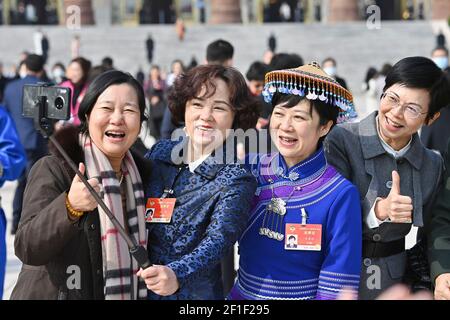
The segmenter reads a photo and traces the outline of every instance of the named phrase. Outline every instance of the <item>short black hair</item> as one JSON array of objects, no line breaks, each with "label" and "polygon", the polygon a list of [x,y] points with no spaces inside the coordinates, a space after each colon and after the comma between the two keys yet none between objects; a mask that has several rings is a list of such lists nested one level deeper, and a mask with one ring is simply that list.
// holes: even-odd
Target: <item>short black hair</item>
[{"label": "short black hair", "polygon": [[210,63],[218,64],[222,64],[228,60],[232,59],[234,54],[234,47],[228,41],[221,39],[212,42],[207,46],[206,55],[206,60]]},{"label": "short black hair", "polygon": [[110,70],[112,70],[107,68],[103,65],[97,65],[99,66],[95,66],[91,67],[87,78],[87,83],[89,83],[93,81],[96,77],[105,72]]},{"label": "short black hair", "polygon": [[273,56],[270,63],[269,68],[270,66],[270,70],[278,70],[296,68],[300,66],[304,65],[304,63],[303,58],[299,55],[297,54],[279,53]]},{"label": "short black hair", "polygon": [[146,120],[145,111],[145,96],[142,87],[137,80],[135,80],[131,74],[116,70],[111,70],[100,74],[92,81],[88,87],[86,94],[80,104],[78,115],[81,122],[80,129],[81,133],[86,133],[88,130],[87,117],[91,112],[99,97],[110,85],[128,84],[134,88],[137,94],[139,107],[141,115],[141,123]]},{"label": "short black hair", "polygon": [[[319,125],[323,125],[327,124],[329,120],[333,121],[333,124],[329,132],[330,132],[332,127],[337,123],[337,118],[339,114],[339,109],[335,106],[325,102],[318,100],[310,100],[303,96],[287,94],[276,92],[272,99],[272,108],[282,103],[284,108],[290,108],[298,105],[301,101],[305,100],[309,102],[310,108],[310,114],[312,114],[314,108],[319,115]],[[322,143],[326,136],[326,135],[319,139],[319,144]]]},{"label": "short black hair", "polygon": [[66,69],[63,63],[61,62],[57,62],[53,65],[52,69],[53,69],[57,67],[58,67],[64,70],[65,71]]},{"label": "short black hair", "polygon": [[44,60],[42,56],[40,55],[32,54],[28,54],[24,62],[27,69],[33,72],[39,72],[43,70],[44,64]]},{"label": "short black hair", "polygon": [[430,103],[426,121],[427,120],[431,119],[440,109],[450,104],[450,87],[445,74],[432,60],[425,57],[415,56],[417,57],[407,57],[397,62],[386,76],[386,82],[382,92],[384,92],[393,85],[400,84],[410,88],[425,89],[429,92],[430,98]]},{"label": "short black hair", "polygon": [[109,69],[112,69],[113,67],[113,59],[111,57],[107,56],[102,59],[101,65]]},{"label": "short black hair", "polygon": [[337,63],[335,59],[331,57],[327,57],[327,58],[323,60],[322,65],[323,65],[327,62],[331,62],[335,65],[333,66],[337,66]]},{"label": "short black hair", "polygon": [[264,63],[259,61],[254,61],[250,66],[246,74],[246,77],[248,81],[253,81],[251,80],[258,81],[264,81],[265,77],[265,74],[270,71],[268,65]]},{"label": "short black hair", "polygon": [[296,236],[292,235],[290,235],[288,239],[288,240],[292,239],[296,240]]}]

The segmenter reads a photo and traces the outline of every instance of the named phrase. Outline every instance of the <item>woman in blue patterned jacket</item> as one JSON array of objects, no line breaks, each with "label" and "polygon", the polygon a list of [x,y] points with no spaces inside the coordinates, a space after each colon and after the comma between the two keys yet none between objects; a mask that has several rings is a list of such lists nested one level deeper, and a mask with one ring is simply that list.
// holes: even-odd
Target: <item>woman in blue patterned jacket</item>
[{"label": "woman in blue patterned jacket", "polygon": [[360,275],[362,226],[358,190],[326,162],[322,141],[336,122],[354,116],[351,94],[313,63],[295,69],[277,70],[266,74],[265,98],[274,107],[270,121],[270,135],[279,152],[249,157],[249,164],[258,181],[258,187],[255,195],[248,225],[239,242],[240,262],[237,280],[229,296],[230,299],[283,299],[287,300],[320,299],[335,299],[344,288],[357,292]]},{"label": "woman in blue patterned jacket", "polygon": [[162,140],[153,147],[147,156],[152,162],[151,183],[146,187],[148,200],[147,204],[149,237],[148,246],[150,261],[155,265],[137,273],[145,279],[149,292],[149,299],[224,299],[223,295],[220,260],[232,247],[246,226],[251,199],[256,188],[256,181],[251,174],[234,161],[234,139],[228,138],[231,129],[247,129],[255,126],[258,114],[257,103],[251,96],[242,75],[236,69],[215,65],[204,65],[192,69],[175,81],[173,89],[169,95],[169,106],[176,121],[184,120],[187,139],[177,140]]}]

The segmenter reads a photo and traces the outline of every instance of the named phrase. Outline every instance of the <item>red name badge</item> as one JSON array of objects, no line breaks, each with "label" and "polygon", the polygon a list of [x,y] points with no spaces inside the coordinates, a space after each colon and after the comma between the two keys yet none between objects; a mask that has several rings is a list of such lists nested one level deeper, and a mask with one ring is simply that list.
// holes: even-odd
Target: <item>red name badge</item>
[{"label": "red name badge", "polygon": [[175,198],[149,198],[146,205],[146,209],[145,218],[146,222],[151,223],[170,223],[171,219],[173,213],[176,200]]},{"label": "red name badge", "polygon": [[321,251],[322,229],[322,225],[318,224],[286,224],[285,241],[285,250],[298,250],[317,251]]}]

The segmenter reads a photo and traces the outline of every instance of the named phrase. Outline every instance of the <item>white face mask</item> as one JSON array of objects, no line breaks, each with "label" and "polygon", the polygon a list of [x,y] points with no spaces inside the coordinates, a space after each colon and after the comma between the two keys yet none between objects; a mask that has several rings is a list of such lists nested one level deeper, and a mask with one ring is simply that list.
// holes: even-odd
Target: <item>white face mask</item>
[{"label": "white face mask", "polygon": [[65,75],[65,71],[63,69],[59,68],[55,68],[53,71],[53,75],[54,79],[60,79],[64,77]]},{"label": "white face mask", "polygon": [[329,76],[333,77],[335,76],[337,71],[336,68],[337,67],[332,66],[334,67],[327,67],[323,68],[323,71],[329,75]]},{"label": "white face mask", "polygon": [[20,78],[22,78],[22,79],[26,77],[27,75],[26,69],[25,71],[20,71],[19,74]]}]

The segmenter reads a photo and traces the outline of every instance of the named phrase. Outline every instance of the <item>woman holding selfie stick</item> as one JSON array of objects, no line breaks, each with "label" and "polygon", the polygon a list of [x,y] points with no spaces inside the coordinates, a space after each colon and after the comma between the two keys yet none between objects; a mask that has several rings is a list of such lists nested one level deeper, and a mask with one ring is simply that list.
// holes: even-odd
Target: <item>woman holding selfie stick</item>
[{"label": "woman holding selfie stick", "polygon": [[[15,253],[23,263],[16,286],[12,293],[11,299],[93,299],[124,300],[146,299],[147,293],[145,283],[136,276],[138,265],[131,256],[125,241],[82,182],[61,155],[53,147],[52,155],[43,158],[32,168],[25,192],[22,216],[15,240]],[[81,123],[80,131],[71,125],[57,132],[56,138],[85,176],[92,187],[101,194],[106,205],[126,231],[140,245],[146,245],[147,241],[144,217],[144,194],[141,173],[145,183],[145,173],[148,167],[144,160],[128,151],[139,135],[141,123],[144,119],[145,99],[141,86],[131,75],[118,71],[108,71],[98,76],[90,85],[82,102],[78,113]]]}]

